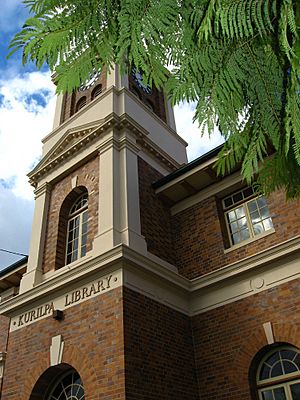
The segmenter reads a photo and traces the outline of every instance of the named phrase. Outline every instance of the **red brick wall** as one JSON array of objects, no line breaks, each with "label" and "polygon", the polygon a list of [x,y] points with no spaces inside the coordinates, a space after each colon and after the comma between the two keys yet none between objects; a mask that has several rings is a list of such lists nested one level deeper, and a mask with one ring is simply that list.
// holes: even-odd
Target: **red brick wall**
[{"label": "red brick wall", "polygon": [[227,305],[196,316],[192,318],[193,333],[196,361],[196,367],[201,397],[206,400],[222,399],[227,400],[254,400],[250,395],[250,389],[248,375],[253,358],[261,349],[268,345],[262,324],[268,322],[272,323],[275,341],[287,343],[300,348],[300,280],[298,279]]},{"label": "red brick wall", "polygon": [[174,262],[171,236],[170,213],[169,209],[155,194],[154,190],[151,185],[163,176],[160,173],[139,157],[138,161],[139,181],[140,209],[141,215],[141,233],[146,237],[147,246],[149,251],[167,261],[172,263]]},{"label": "red brick wall", "polygon": [[275,233],[262,238],[240,247],[225,254],[224,237],[227,233],[222,231],[215,197],[211,197],[175,215],[172,219],[172,225],[173,241],[176,263],[180,273],[191,279],[207,273],[261,251],[294,237],[300,234],[300,226],[298,222],[300,219],[300,205],[298,201],[285,202],[285,195],[281,192],[276,192],[271,195],[268,200],[269,211],[272,217]]},{"label": "red brick wall", "polygon": [[28,400],[37,381],[50,365],[50,347],[52,337],[61,334],[64,341],[63,361],[76,369],[82,378],[85,389],[85,400],[92,400],[103,399],[107,400],[124,399],[125,385],[124,381],[123,322],[122,288],[118,288],[95,298],[68,309],[64,311],[64,320],[60,322],[49,317],[10,334],[5,375],[4,379],[2,400]]},{"label": "red brick wall", "polygon": [[46,272],[50,271],[62,266],[61,263],[57,263],[57,254],[60,254],[60,259],[64,259],[64,245],[61,241],[57,244],[59,221],[59,215],[61,207],[66,197],[72,190],[71,182],[73,177],[78,176],[77,186],[84,186],[87,188],[89,196],[89,203],[88,210],[89,214],[88,229],[88,236],[87,251],[91,250],[93,239],[96,236],[98,227],[98,201],[99,173],[99,161],[98,157],[89,161],[84,165],[80,167],[54,185],[51,191],[50,204],[48,214],[48,218],[46,234],[45,246],[43,264],[43,271]]},{"label": "red brick wall", "polygon": [[126,398],[132,400],[144,399],[151,400],[194,400],[199,399],[196,379],[190,319],[184,315],[131,290],[124,288],[124,316],[125,350]]}]

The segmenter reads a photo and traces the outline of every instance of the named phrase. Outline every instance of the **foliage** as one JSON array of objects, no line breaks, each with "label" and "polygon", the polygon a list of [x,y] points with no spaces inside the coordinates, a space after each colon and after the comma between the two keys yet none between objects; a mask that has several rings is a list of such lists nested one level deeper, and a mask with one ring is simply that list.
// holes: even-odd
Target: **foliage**
[{"label": "foliage", "polygon": [[256,177],[266,193],[278,188],[284,188],[289,197],[300,196],[300,84],[300,0],[40,0],[23,0],[33,15],[11,42],[12,52],[23,48],[23,61],[34,60],[39,68],[46,62],[56,74],[58,91],[70,91],[77,87],[90,76],[91,72],[116,62],[125,70],[132,64],[143,70],[148,83],[164,88],[174,103],[184,100],[197,102],[195,119],[204,131],[207,127],[210,133],[217,123],[226,141],[217,165],[220,174],[240,166],[245,179],[250,182]]}]

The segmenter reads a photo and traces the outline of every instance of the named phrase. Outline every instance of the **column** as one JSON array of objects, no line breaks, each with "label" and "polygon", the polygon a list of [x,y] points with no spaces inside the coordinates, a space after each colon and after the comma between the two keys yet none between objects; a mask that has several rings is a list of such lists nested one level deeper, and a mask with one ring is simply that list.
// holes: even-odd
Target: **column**
[{"label": "column", "polygon": [[50,197],[50,186],[48,183],[44,183],[35,190],[35,205],[31,237],[27,270],[23,276],[20,285],[20,293],[30,290],[32,288],[42,280],[42,265],[44,248],[46,227]]}]

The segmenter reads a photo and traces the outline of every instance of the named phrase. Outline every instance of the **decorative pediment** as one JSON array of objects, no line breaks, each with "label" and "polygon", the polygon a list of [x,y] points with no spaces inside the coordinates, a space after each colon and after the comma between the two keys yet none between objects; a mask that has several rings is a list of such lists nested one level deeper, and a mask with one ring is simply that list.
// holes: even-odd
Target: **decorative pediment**
[{"label": "decorative pediment", "polygon": [[52,149],[48,152],[36,166],[28,175],[31,184],[35,186],[38,179],[54,167],[60,164],[79,150],[86,146],[101,133],[104,131],[107,121],[103,120],[97,120],[94,124],[90,124],[67,130]]}]

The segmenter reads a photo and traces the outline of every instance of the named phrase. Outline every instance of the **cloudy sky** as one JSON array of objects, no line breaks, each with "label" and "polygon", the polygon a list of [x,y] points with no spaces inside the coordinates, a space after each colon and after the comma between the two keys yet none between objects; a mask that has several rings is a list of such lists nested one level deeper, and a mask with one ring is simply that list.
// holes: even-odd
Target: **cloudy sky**
[{"label": "cloudy sky", "polygon": [[[40,158],[41,152],[41,139],[51,130],[55,104],[54,86],[51,82],[49,71],[45,68],[41,71],[37,71],[33,65],[23,67],[21,61],[21,55],[17,54],[10,59],[6,61],[7,47],[15,32],[21,28],[28,15],[21,0],[1,0],[0,27],[0,249],[24,254],[28,254],[29,243],[34,204],[33,199],[33,192],[26,175],[30,171]],[[201,138],[199,129],[192,121],[194,111],[191,105],[183,104],[175,108],[175,113],[178,133],[189,143],[188,152],[189,161],[206,152],[220,143],[220,138],[217,133],[210,139],[206,137]],[[0,270],[20,259],[20,256],[16,256],[0,251]]]}]

